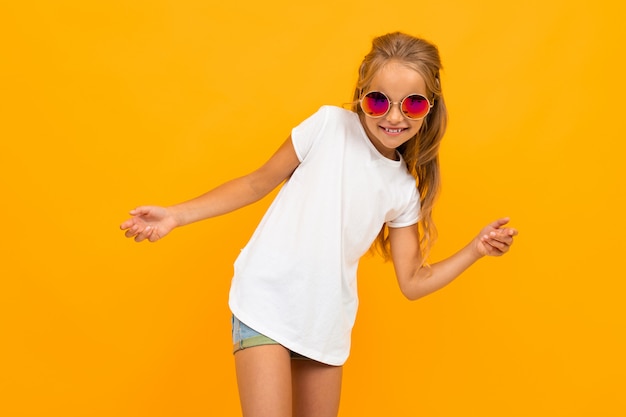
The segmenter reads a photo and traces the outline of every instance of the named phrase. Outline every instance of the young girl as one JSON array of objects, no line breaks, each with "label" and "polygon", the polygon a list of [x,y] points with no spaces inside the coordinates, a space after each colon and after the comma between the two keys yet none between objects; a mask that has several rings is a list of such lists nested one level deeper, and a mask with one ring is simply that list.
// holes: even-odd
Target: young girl
[{"label": "young girl", "polygon": [[259,200],[284,181],[284,185],[236,261],[229,299],[232,314],[235,363],[242,408],[244,417],[269,416],[337,416],[343,365],[349,355],[351,331],[357,311],[356,269],[360,258],[374,243],[385,257],[392,260],[401,292],[412,301],[444,287],[484,255],[501,255],[508,251],[517,230],[504,227],[509,219],[500,219],[485,227],[467,246],[445,260],[431,265],[424,263],[435,234],[431,211],[439,186],[438,148],[446,127],[447,116],[439,75],[441,64],[436,46],[403,33],[392,33],[374,39],[372,49],[360,66],[352,111],[326,105],[293,129],[290,136],[265,164],[249,174],[226,183],[194,199],[171,207],[142,206],[131,211],[132,217],[121,225],[127,237],[155,242],[179,226],[227,213]]}]

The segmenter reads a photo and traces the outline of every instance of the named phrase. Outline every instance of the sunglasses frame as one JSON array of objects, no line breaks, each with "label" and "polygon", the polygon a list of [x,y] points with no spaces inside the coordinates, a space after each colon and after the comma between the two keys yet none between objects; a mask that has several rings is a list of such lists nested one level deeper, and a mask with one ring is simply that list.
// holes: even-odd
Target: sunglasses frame
[{"label": "sunglasses frame", "polygon": [[[391,109],[393,105],[398,104],[400,111],[404,117],[410,120],[422,120],[427,116],[434,105],[434,101],[432,104],[424,95],[417,93],[412,93],[407,95],[401,100],[397,102],[391,101],[388,96],[384,93],[376,90],[372,90],[364,94],[359,100],[359,104],[364,114],[369,117],[374,119],[381,118],[387,115]],[[373,116],[367,113],[363,108],[363,101],[368,95],[373,93],[377,93],[382,95],[386,99],[389,104],[387,110],[381,115],[377,116]],[[421,97],[428,102],[429,106],[424,116],[417,118],[413,118],[408,116],[402,109],[402,105],[405,100],[412,96],[417,96]]]}]

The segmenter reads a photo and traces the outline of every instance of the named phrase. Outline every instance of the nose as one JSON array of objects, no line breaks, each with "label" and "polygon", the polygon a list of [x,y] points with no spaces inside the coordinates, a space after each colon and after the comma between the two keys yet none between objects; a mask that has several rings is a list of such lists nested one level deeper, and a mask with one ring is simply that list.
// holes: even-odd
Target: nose
[{"label": "nose", "polygon": [[397,123],[401,122],[404,118],[404,116],[400,108],[400,103],[395,102],[395,103],[391,102],[393,103],[390,103],[391,107],[388,112],[385,118],[391,123]]}]

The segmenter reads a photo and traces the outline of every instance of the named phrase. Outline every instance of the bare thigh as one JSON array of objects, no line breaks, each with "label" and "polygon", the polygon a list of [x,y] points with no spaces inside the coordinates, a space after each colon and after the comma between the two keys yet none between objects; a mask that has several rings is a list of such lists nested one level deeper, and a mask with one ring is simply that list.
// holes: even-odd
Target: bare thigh
[{"label": "bare thigh", "polygon": [[235,354],[235,360],[237,380],[243,416],[248,417],[291,417],[292,409],[291,363],[289,351],[280,345],[265,345],[242,350]]},{"label": "bare thigh", "polygon": [[336,417],[338,413],[340,398],[342,378],[342,367],[331,366],[310,360],[292,360],[293,415],[293,417]]}]

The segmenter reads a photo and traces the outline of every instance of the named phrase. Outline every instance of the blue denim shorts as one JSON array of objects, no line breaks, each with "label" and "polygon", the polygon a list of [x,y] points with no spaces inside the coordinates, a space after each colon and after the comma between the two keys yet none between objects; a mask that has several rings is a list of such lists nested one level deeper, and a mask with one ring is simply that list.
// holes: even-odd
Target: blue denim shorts
[{"label": "blue denim shorts", "polygon": [[[241,350],[258,346],[267,345],[280,345],[279,343],[268,337],[256,331],[240,321],[233,314],[231,319],[232,323],[233,354]],[[292,359],[299,359],[310,360],[310,359],[295,352],[289,350]]]}]

